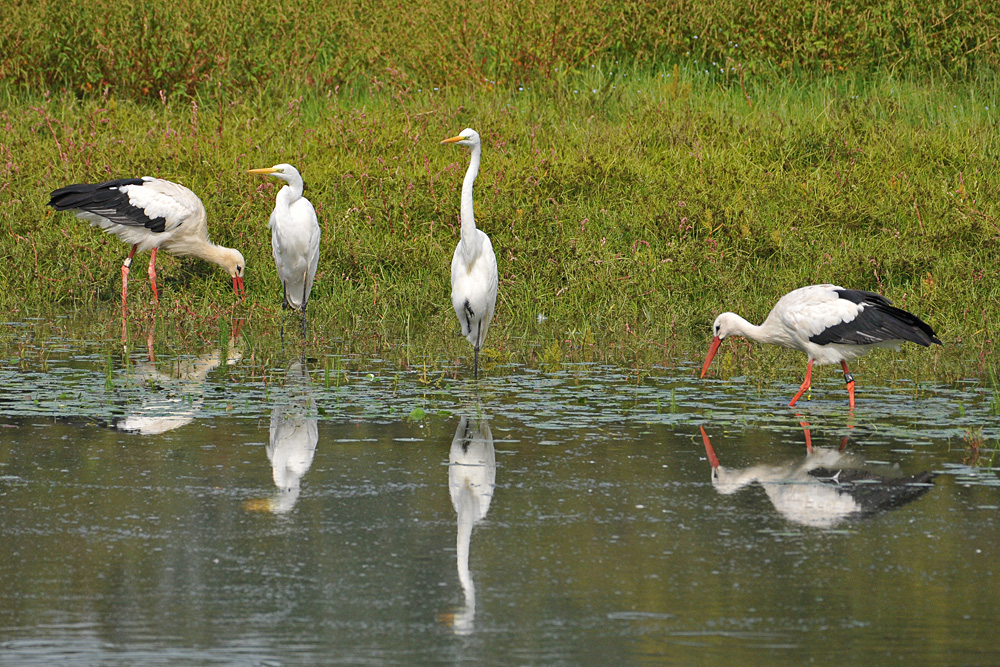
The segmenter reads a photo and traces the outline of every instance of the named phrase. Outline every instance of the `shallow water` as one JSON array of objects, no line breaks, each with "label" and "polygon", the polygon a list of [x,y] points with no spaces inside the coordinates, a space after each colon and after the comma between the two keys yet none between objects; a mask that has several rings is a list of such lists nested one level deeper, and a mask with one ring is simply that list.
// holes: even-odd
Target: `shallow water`
[{"label": "shallow water", "polygon": [[45,365],[10,359],[0,368],[0,513],[0,663],[309,663],[490,662],[551,663],[664,662],[801,664],[810,660],[960,664],[998,662],[993,621],[998,609],[1000,478],[991,458],[999,435],[989,393],[976,384],[881,387],[858,375],[858,409],[849,417],[842,383],[828,373],[796,411],[785,407],[799,380],[760,388],[742,379],[700,381],[689,364],[639,375],[617,368],[581,365],[554,371],[502,366],[477,383],[451,373],[397,370],[375,360],[313,358],[259,375],[236,348],[149,360],[140,352],[126,365],[101,345],[49,340]]}]

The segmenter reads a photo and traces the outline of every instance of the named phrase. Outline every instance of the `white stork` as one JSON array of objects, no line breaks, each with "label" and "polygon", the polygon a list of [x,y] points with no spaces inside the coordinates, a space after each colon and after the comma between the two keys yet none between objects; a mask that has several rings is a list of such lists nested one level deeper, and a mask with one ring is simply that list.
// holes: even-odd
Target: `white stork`
[{"label": "white stork", "polygon": [[452,304],[460,323],[462,334],[474,346],[474,377],[478,378],[478,355],[487,333],[494,311],[497,296],[498,274],[496,259],[489,236],[475,226],[473,199],[473,185],[478,175],[481,158],[481,142],[479,134],[468,127],[458,135],[442,140],[441,144],[453,144],[471,147],[471,160],[462,186],[460,215],[461,225],[461,238],[454,252],[451,270]]},{"label": "white stork", "polygon": [[122,303],[124,328],[128,276],[133,257],[138,252],[151,250],[148,273],[155,300],[158,301],[155,267],[157,252],[159,248],[178,256],[192,255],[226,268],[232,278],[234,290],[239,297],[244,293],[243,279],[245,264],[244,256],[237,250],[213,244],[209,241],[206,212],[200,199],[187,187],[162,179],[143,177],[132,179],[121,179],[95,184],[74,184],[53,191],[48,205],[57,210],[76,210],[78,217],[116,236],[132,247],[122,266]]},{"label": "white stork", "polygon": [[[283,288],[283,308],[297,310],[301,312],[303,337],[306,333],[306,308],[318,265],[321,232],[314,207],[308,199],[303,196],[304,182],[296,168],[288,164],[279,164],[269,168],[253,169],[248,173],[265,174],[284,180],[287,184],[280,189],[276,197],[275,206],[269,218],[269,224],[272,234],[272,253]],[[282,338],[284,327],[284,318],[282,318]]]},{"label": "white stork", "polygon": [[799,288],[783,296],[772,309],[763,324],[756,326],[732,312],[721,313],[713,324],[714,335],[701,374],[703,378],[722,341],[729,335],[742,336],[761,343],[772,343],[804,352],[808,357],[807,373],[801,387],[788,405],[792,407],[810,386],[813,364],[841,364],[849,393],[850,409],[854,408],[854,380],[847,367],[847,361],[863,355],[876,347],[888,347],[898,350],[901,342],[910,341],[926,347],[932,343],[941,344],[931,327],[914,315],[891,305],[890,301],[876,293],[846,289],[829,283]]}]

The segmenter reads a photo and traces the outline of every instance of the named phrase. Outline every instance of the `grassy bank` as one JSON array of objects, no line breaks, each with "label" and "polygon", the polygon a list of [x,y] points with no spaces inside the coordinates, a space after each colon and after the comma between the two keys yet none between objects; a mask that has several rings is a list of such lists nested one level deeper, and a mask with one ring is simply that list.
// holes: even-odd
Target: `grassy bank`
[{"label": "grassy bank", "polygon": [[917,0],[810,2],[743,0],[671,0],[667,2],[550,0],[479,0],[458,4],[446,0],[316,3],[281,0],[254,4],[241,0],[123,3],[106,0],[9,0],[0,14],[0,78],[22,89],[98,97],[108,90],[117,97],[144,98],[232,95],[237,91],[266,87],[288,90],[360,85],[376,88],[379,82],[399,77],[418,86],[556,86],[594,64],[618,62],[647,67],[688,58],[734,66],[750,75],[887,71],[964,80],[1000,67],[1000,8],[978,0],[923,2]]},{"label": "grassy bank", "polygon": [[[500,293],[489,345],[498,358],[533,362],[592,358],[644,365],[701,353],[714,315],[728,308],[761,320],[776,297],[799,285],[827,281],[881,292],[934,324],[948,349],[903,355],[931,375],[955,377],[991,374],[1000,293],[998,197],[997,78],[935,83],[887,75],[810,78],[804,82],[746,79],[743,84],[692,60],[667,70],[592,68],[555,88],[511,87],[467,91],[423,89],[390,79],[379,92],[312,92],[276,97],[260,92],[218,99],[211,107],[189,98],[150,102],[8,93],[0,117],[7,129],[0,148],[0,308],[14,319],[71,312],[107,322],[107,335],[116,332],[123,244],[71,217],[45,208],[49,191],[65,183],[139,175],[163,176],[186,184],[203,197],[214,241],[241,249],[247,259],[248,303],[231,310],[230,283],[219,268],[195,261],[161,257],[160,334],[217,337],[220,323],[243,316],[244,330],[264,350],[277,343],[279,292],[266,226],[277,184],[245,173],[246,169],[289,160],[301,170],[325,235],[319,273],[311,304],[314,342],[327,348],[435,358],[467,355],[448,300],[449,260],[458,235],[458,194],[469,155],[437,141],[471,125],[484,136],[484,166],[475,188],[478,224],[492,236],[500,268]],[[148,284],[136,273],[133,318],[137,340],[153,321]],[[736,368],[771,360],[771,353],[733,342],[728,362]]]}]

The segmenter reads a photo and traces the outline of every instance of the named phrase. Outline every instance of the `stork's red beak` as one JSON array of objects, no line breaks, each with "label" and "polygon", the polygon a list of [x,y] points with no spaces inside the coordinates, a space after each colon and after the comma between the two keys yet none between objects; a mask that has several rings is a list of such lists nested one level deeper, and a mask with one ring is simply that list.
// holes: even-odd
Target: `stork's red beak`
[{"label": "stork's red beak", "polygon": [[706,357],[701,374],[701,378],[705,378],[704,377],[714,357],[715,356],[722,341],[720,337],[716,336],[711,343]]},{"label": "stork's red beak", "polygon": [[700,426],[701,433],[707,456],[713,469],[719,467],[719,462],[705,430],[703,426]]},{"label": "stork's red beak", "polygon": [[244,283],[242,276],[233,276],[233,285],[234,291],[238,297],[242,300],[244,297],[245,292]]}]

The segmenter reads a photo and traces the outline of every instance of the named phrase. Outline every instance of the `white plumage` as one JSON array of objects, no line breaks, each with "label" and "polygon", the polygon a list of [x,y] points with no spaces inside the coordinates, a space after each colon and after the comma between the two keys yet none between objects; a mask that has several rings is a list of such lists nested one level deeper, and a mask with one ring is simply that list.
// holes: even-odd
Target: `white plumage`
[{"label": "white plumage", "polygon": [[272,253],[283,288],[283,306],[301,312],[305,331],[305,313],[318,265],[321,233],[315,209],[309,200],[303,196],[304,182],[296,168],[288,164],[279,164],[269,168],[253,169],[250,173],[267,174],[284,180],[287,184],[280,189],[276,197],[275,206],[269,218],[269,227],[272,233]]},{"label": "white plumage", "polygon": [[799,288],[781,297],[762,324],[758,327],[732,312],[721,313],[716,319],[713,328],[715,336],[711,344],[701,374],[703,378],[723,339],[731,335],[742,336],[761,343],[772,343],[804,352],[809,358],[805,380],[789,405],[793,406],[810,385],[813,364],[841,363],[848,387],[850,407],[854,408],[854,381],[847,368],[846,361],[865,354],[875,347],[890,347],[898,350],[901,341],[911,341],[924,346],[940,342],[931,327],[912,314],[892,306],[890,301],[876,293],[845,289],[830,283]]},{"label": "white plumage", "polygon": [[209,240],[206,213],[202,202],[190,189],[167,180],[145,177],[134,179],[122,179],[95,184],[84,183],[67,186],[52,192],[49,205],[57,210],[77,210],[77,216],[118,237],[132,247],[123,265],[122,297],[124,326],[128,274],[134,253],[148,250],[152,251],[148,272],[155,300],[158,296],[155,278],[155,260],[159,248],[178,256],[191,255],[218,264],[227,270],[232,278],[234,290],[240,296],[244,291],[243,280],[245,261],[240,251],[214,244]]},{"label": "white plumage", "polygon": [[458,135],[441,142],[471,147],[470,163],[463,182],[460,213],[461,219],[461,238],[454,252],[451,270],[452,304],[460,323],[462,333],[474,348],[474,377],[478,377],[478,355],[486,336],[494,311],[497,296],[498,274],[496,258],[488,235],[476,227],[474,218],[473,185],[478,175],[481,159],[481,142],[479,134],[468,127]]}]

